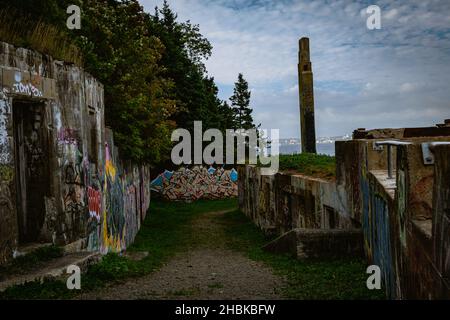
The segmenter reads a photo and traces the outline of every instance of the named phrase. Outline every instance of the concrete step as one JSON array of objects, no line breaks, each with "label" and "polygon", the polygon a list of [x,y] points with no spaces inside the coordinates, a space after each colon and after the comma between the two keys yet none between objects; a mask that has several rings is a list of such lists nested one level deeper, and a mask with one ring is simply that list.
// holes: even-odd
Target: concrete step
[{"label": "concrete step", "polygon": [[363,241],[362,230],[358,229],[305,229],[297,228],[286,233],[264,246],[263,249],[269,252],[290,254],[298,259],[317,258],[332,258],[355,257],[363,257]]},{"label": "concrete step", "polygon": [[0,283],[0,292],[2,292],[11,286],[23,284],[27,282],[40,281],[42,282],[47,279],[55,279],[65,275],[69,276],[66,272],[69,265],[77,265],[82,271],[86,271],[89,266],[100,261],[102,257],[101,253],[83,252],[78,252],[65,255],[62,257],[45,262],[38,268],[23,274],[15,274],[6,276]]}]

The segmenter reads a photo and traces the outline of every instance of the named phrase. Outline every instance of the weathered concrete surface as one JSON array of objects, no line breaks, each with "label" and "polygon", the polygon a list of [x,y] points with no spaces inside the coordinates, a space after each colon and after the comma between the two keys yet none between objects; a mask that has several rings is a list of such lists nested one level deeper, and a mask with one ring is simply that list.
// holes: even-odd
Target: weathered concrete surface
[{"label": "weathered concrete surface", "polygon": [[[424,165],[421,143],[433,141],[448,141],[450,137],[415,137],[407,140],[412,144],[396,147],[395,162],[395,179],[388,179],[386,172],[387,165],[384,160],[388,156],[381,150],[376,150],[370,145],[387,137],[379,135],[378,139],[349,141],[336,143],[338,185],[346,190],[348,207],[352,209],[351,216],[356,217],[360,216],[364,233],[365,252],[370,263],[379,265],[382,271],[384,284],[388,297],[400,299],[433,299],[448,298],[449,286],[445,276],[438,269],[438,261],[433,255],[433,244],[439,233],[432,231],[432,225],[436,225],[435,229],[446,228],[436,211],[441,212],[436,199],[443,182],[435,180],[442,170],[436,159],[436,165]],[[436,246],[442,251],[447,251],[448,243],[438,241]],[[444,238],[449,236],[447,232]]]},{"label": "weathered concrete surface", "polygon": [[9,287],[17,285],[21,285],[29,282],[49,280],[69,276],[67,273],[67,268],[71,265],[75,265],[80,268],[81,272],[85,272],[88,268],[91,265],[99,262],[102,257],[100,253],[79,252],[77,253],[70,254],[60,258],[49,261],[39,268],[24,274],[8,276],[0,282],[0,293]]},{"label": "weathered concrete surface", "polygon": [[438,287],[442,288],[442,296],[446,298],[450,299],[450,146],[439,146],[434,149],[435,163],[435,178],[433,204],[433,215],[432,219],[433,223],[432,230],[433,237],[432,239],[433,243],[432,256],[434,262],[440,276]]},{"label": "weathered concrete surface", "polygon": [[148,208],[150,199],[149,168],[122,162],[113,141],[113,134],[105,128],[104,115],[103,87],[98,81],[78,67],[51,58],[33,51],[14,47],[5,43],[0,43],[0,264],[12,258],[15,251],[20,245],[36,242],[49,242],[61,245],[77,242],[72,246],[78,250],[101,251],[122,250],[133,241]]},{"label": "weathered concrete surface", "polygon": [[264,248],[264,250],[275,253],[289,253],[298,259],[317,258],[331,258],[354,257],[364,257],[363,238],[362,230],[354,229],[344,230],[346,229],[331,229],[327,230],[321,229],[302,229],[298,228],[290,231],[269,243]]},{"label": "weathered concrete surface", "polygon": [[315,115],[314,104],[314,93],[313,78],[312,65],[310,59],[310,53],[309,38],[301,38],[299,42],[299,61],[298,65],[299,85],[300,116],[301,130],[301,140],[302,152],[309,153],[316,153]]},{"label": "weathered concrete surface", "polygon": [[[343,229],[362,228],[364,249],[368,262],[380,266],[385,290],[390,299],[448,299],[450,294],[449,275],[450,258],[449,207],[450,195],[449,146],[435,147],[435,165],[424,164],[423,143],[442,141],[450,141],[450,136],[445,136],[447,127],[439,127],[437,131],[433,128],[358,130],[353,134],[361,139],[336,142],[336,182],[280,173],[274,176],[261,176],[257,168],[250,166],[239,168],[239,206],[261,229],[280,234],[288,233],[272,246],[281,251],[283,247],[297,249],[292,243],[298,241],[290,231],[297,228],[316,229]],[[387,147],[376,147],[375,142],[394,138],[402,139],[410,144],[393,147],[393,178],[387,178]]]},{"label": "weathered concrete surface", "polygon": [[345,196],[334,182],[301,175],[292,175],[281,173],[271,176],[262,176],[260,168],[253,166],[239,167],[239,178],[238,182],[239,190],[239,202],[241,210],[248,216],[263,230],[270,233],[282,234],[296,228],[305,228],[318,229],[351,228],[356,226],[347,212]]}]

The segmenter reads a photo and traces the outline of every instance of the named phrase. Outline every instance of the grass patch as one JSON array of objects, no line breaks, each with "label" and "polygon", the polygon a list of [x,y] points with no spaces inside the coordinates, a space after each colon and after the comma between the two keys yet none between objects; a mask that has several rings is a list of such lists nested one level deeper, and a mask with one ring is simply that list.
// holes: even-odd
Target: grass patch
[{"label": "grass patch", "polygon": [[18,47],[30,48],[39,52],[50,55],[55,59],[61,60],[74,63],[79,66],[83,66],[83,58],[80,50],[76,45],[69,34],[58,27],[48,24],[41,20],[35,20],[33,16],[25,14],[14,9],[8,7],[0,9],[0,40],[9,43]]},{"label": "grass patch", "polygon": [[[112,282],[119,282],[131,277],[142,276],[159,269],[168,259],[192,245],[198,240],[192,235],[196,232],[191,227],[191,220],[205,212],[225,210],[237,207],[237,199],[206,201],[203,200],[188,204],[179,202],[172,202],[152,201],[148,216],[142,225],[133,245],[129,247],[127,251],[148,252],[148,256],[139,261],[135,261],[116,254],[109,254],[104,257],[101,262],[90,267],[86,274],[82,274],[82,292],[92,290]],[[60,280],[53,280],[42,283],[34,282],[10,288],[0,294],[0,299],[66,299],[75,297],[81,291],[69,291],[66,287],[66,283]]]},{"label": "grass patch", "polygon": [[379,299],[385,299],[384,290],[368,290],[366,286],[367,275],[366,270],[366,264],[362,259],[318,260],[299,261],[289,255],[277,255],[266,252],[260,248],[269,241],[264,235],[246,216],[239,211],[235,211],[226,214],[219,218],[225,229],[227,236],[227,244],[231,249],[243,252],[253,260],[260,261],[273,268],[276,273],[287,278],[287,285],[282,291],[286,298],[295,299],[362,299],[366,300]]},{"label": "grass patch", "polygon": [[55,246],[46,246],[37,249],[23,256],[20,256],[16,258],[10,263],[2,267],[0,265],[0,275],[21,274],[28,272],[31,270],[38,268],[45,262],[53,259],[58,258],[63,256],[63,249],[59,247]]},{"label": "grass patch", "polygon": [[302,174],[316,177],[323,178],[331,179],[335,177],[336,168],[336,164],[335,157],[330,156],[326,155],[320,155],[308,153],[300,153],[302,154],[288,155],[279,155],[279,165],[280,171],[290,171]]},{"label": "grass patch", "polygon": [[192,288],[190,289],[183,289],[171,292],[169,292],[169,296],[180,297],[189,297],[194,295],[200,291],[200,289],[196,288]]},{"label": "grass patch", "polygon": [[210,284],[209,283],[208,288],[213,289],[220,289],[224,288],[224,285],[218,282],[214,283]]}]

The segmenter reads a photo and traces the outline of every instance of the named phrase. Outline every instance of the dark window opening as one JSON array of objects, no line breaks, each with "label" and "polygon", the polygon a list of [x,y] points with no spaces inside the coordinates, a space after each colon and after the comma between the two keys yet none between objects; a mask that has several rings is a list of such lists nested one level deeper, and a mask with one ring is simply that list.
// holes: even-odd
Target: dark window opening
[{"label": "dark window opening", "polygon": [[336,210],[331,207],[324,205],[325,219],[327,219],[328,223],[328,228],[330,229],[334,229],[338,227],[338,216]]},{"label": "dark window opening", "polygon": [[19,233],[19,241],[21,244],[39,241],[40,232],[44,223],[45,215],[45,198],[49,196],[51,183],[49,165],[50,153],[48,132],[46,128],[45,109],[45,104],[26,101],[13,101],[13,120],[16,175],[17,199],[17,210]]}]

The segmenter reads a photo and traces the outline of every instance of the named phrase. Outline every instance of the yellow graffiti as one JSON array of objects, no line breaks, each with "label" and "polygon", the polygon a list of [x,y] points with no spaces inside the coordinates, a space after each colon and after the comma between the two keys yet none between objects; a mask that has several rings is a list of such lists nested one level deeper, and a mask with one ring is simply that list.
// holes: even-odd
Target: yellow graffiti
[{"label": "yellow graffiti", "polygon": [[116,169],[110,160],[106,160],[106,166],[105,164],[106,169],[106,173],[109,175],[113,182],[114,182],[116,175]]},{"label": "yellow graffiti", "polygon": [[123,238],[121,240],[118,235],[116,236],[112,235],[108,235],[107,218],[106,219],[107,215],[106,209],[104,212],[103,210],[103,222],[102,226],[103,230],[103,247],[105,251],[121,252],[123,248],[125,248],[121,245],[126,243]]}]

